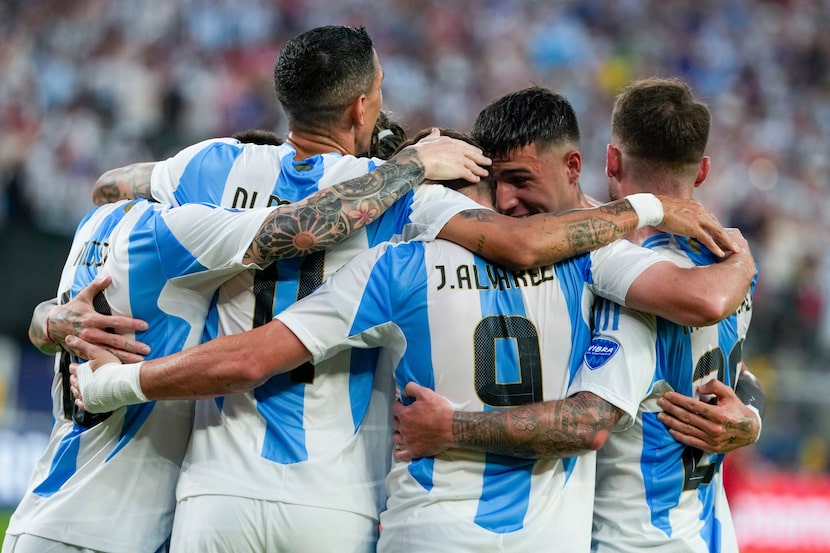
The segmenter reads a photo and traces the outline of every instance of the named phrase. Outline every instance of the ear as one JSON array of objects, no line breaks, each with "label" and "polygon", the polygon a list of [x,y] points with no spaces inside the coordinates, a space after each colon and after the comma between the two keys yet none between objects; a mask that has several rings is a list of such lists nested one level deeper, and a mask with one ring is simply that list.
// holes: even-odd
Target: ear
[{"label": "ear", "polygon": [[365,102],[367,98],[366,94],[361,94],[348,106],[347,111],[353,125],[357,127],[362,127],[365,122]]},{"label": "ear", "polygon": [[606,161],[606,177],[618,179],[621,173],[622,157],[620,150],[611,144],[607,144]]},{"label": "ear", "polygon": [[572,183],[578,181],[581,171],[582,162],[581,155],[577,149],[568,151],[565,155],[565,162],[569,177],[569,181]]},{"label": "ear", "polygon": [[711,160],[709,156],[704,156],[701,160],[699,169],[695,181],[694,186],[699,187],[704,181],[707,177],[709,173]]}]

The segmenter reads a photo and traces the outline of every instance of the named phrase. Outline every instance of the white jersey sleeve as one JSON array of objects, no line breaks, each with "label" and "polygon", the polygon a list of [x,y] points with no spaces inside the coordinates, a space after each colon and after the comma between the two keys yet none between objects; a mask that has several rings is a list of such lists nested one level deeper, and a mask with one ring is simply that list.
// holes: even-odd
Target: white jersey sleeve
[{"label": "white jersey sleeve", "polygon": [[415,189],[411,209],[411,214],[409,223],[404,229],[401,240],[418,240],[429,241],[435,239],[441,230],[451,218],[462,211],[487,209],[462,194],[439,184],[420,185]]},{"label": "white jersey sleeve", "polygon": [[654,316],[634,311],[604,299],[599,299],[595,302],[592,341],[585,353],[582,366],[571,385],[568,394],[572,395],[581,391],[592,392],[625,413],[614,430],[622,431],[634,424],[641,400],[647,394],[652,382],[656,357],[654,345],[656,336],[656,321]]},{"label": "white jersey sleeve", "polygon": [[659,254],[636,245],[627,240],[618,240],[610,244],[589,253],[592,263],[592,276],[591,289],[596,295],[624,305],[627,292],[633,282],[643,271],[656,263],[667,260]]},{"label": "white jersey sleeve", "polygon": [[[199,264],[211,270],[228,269],[238,273],[240,268],[262,268],[254,263],[243,264],[243,258],[264,222],[277,208],[253,210],[233,210],[205,204],[188,204],[172,209],[166,210],[163,216],[165,228],[157,224],[158,233],[162,234],[168,231],[182,243]],[[169,279],[180,275],[168,274]]]},{"label": "white jersey sleeve", "polygon": [[370,331],[359,333],[351,332],[357,310],[361,304],[374,267],[377,260],[382,257],[391,243],[387,242],[373,248],[357,256],[345,265],[310,296],[294,304],[275,316],[287,326],[307,348],[313,357],[313,363],[317,364],[341,351],[352,347],[365,348],[379,347],[391,341],[389,332],[395,332],[387,325],[377,325]]}]

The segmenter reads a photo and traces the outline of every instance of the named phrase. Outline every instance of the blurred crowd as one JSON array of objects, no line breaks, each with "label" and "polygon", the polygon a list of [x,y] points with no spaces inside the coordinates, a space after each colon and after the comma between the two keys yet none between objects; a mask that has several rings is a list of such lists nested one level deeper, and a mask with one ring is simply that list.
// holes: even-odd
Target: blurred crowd
[{"label": "blurred crowd", "polygon": [[273,62],[286,39],[310,27],[332,23],[364,25],[374,39],[385,74],[384,105],[411,135],[431,124],[468,130],[480,107],[504,92],[537,83],[560,91],[571,100],[580,119],[584,165],[582,184],[588,194],[605,197],[604,160],[613,96],[629,79],[651,75],[683,77],[712,108],[713,125],[709,147],[713,170],[697,195],[725,224],[743,229],[761,269],[755,296],[755,314],[744,357],[765,384],[771,407],[759,449],[772,464],[817,472],[829,471],[830,400],[818,391],[830,379],[830,311],[827,307],[830,287],[830,218],[822,218],[830,199],[830,0],[577,0],[386,0],[141,0],[0,0],[0,226],[26,226],[69,236],[91,205],[91,185],[103,171],[129,163],[163,158],[196,141],[252,128],[272,129],[282,134],[286,126],[272,87]]}]

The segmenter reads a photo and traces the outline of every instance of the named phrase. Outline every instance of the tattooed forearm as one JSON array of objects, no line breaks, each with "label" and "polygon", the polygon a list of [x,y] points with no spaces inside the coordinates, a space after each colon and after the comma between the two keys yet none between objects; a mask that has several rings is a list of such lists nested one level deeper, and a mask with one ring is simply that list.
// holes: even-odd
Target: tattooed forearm
[{"label": "tattooed forearm", "polygon": [[620,410],[597,396],[588,392],[580,392],[565,400],[550,401],[498,411],[478,412],[455,411],[453,418],[453,435],[455,444],[459,447],[525,458],[550,458],[567,457],[600,447],[610,431],[617,423],[622,414]]},{"label": "tattooed forearm", "polygon": [[96,205],[101,205],[118,201],[124,199],[131,199],[142,198],[153,199],[150,194],[150,178],[155,162],[147,162],[143,163],[137,163],[105,172],[96,182],[93,191],[93,200]]},{"label": "tattooed forearm", "polygon": [[611,220],[596,217],[588,219],[568,225],[568,244],[574,253],[581,253],[592,250],[610,243],[620,238],[626,233],[636,229],[636,224],[632,225],[620,225]]},{"label": "tattooed forearm", "polygon": [[458,214],[458,218],[463,220],[463,224],[444,228],[438,236],[457,243],[486,258],[516,270],[524,270],[554,263],[566,258],[591,251],[608,244],[637,228],[638,220],[637,214],[625,199],[593,208],[577,209],[556,213],[541,213],[522,218],[514,218],[486,209],[464,211]]},{"label": "tattooed forearm", "polygon": [[57,306],[57,301],[54,299],[41,302],[34,310],[28,333],[31,343],[43,353],[52,354],[56,353],[60,350],[60,346],[55,343],[52,338],[46,335],[46,319],[52,307]]},{"label": "tattooed forearm", "polygon": [[390,206],[424,179],[424,167],[414,149],[405,149],[380,167],[365,175],[324,189],[300,202],[279,207],[266,221],[248,251],[245,261],[263,264],[277,259],[300,256],[329,247],[341,241],[354,231],[373,222]]}]

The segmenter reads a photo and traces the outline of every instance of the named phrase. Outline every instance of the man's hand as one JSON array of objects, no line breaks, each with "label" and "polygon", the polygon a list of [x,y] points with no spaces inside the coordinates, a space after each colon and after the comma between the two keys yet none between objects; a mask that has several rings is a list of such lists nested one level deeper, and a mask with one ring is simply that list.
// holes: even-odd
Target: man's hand
[{"label": "man's hand", "polygon": [[671,391],[667,392],[656,402],[665,411],[658,414],[659,420],[668,426],[671,435],[681,443],[709,452],[726,453],[755,442],[760,432],[758,416],[739,399],[732,388],[718,380],[714,379],[698,387],[698,392],[703,395],[714,395],[717,401],[714,405]]},{"label": "man's hand", "polygon": [[436,128],[427,136],[415,144],[406,148],[401,152],[411,149],[415,151],[425,170],[425,178],[429,180],[451,180],[461,178],[476,184],[483,177],[488,176],[488,170],[484,168],[492,164],[491,159],[483,155],[480,149],[463,141],[440,135],[439,130]]},{"label": "man's hand", "polygon": [[[80,358],[90,360],[82,366],[78,363],[70,363],[69,367],[70,379],[70,389],[75,399],[75,405],[84,411],[88,411],[82,392],[82,384],[87,385],[87,379],[92,377],[92,373],[103,365],[110,363],[117,365],[121,364],[120,358],[106,349],[85,341],[73,335],[65,337],[65,346],[69,352]],[[82,383],[79,372],[83,373],[84,378]]]},{"label": "man's hand", "polygon": [[416,458],[434,456],[453,446],[452,423],[454,409],[445,398],[426,387],[410,382],[404,387],[403,396],[415,399],[410,405],[404,406],[399,399],[393,407],[393,433],[394,457],[396,461],[408,462]]},{"label": "man's hand", "polygon": [[75,405],[81,409],[93,413],[100,413],[115,410],[121,406],[148,401],[141,391],[140,380],[140,364],[122,365],[118,357],[108,350],[71,335],[66,337],[66,347],[76,356],[90,360],[82,364],[72,362],[69,366],[69,376],[70,390],[75,398]]},{"label": "man's hand", "polygon": [[741,252],[741,244],[725,230],[715,216],[710,212],[697,200],[676,198],[662,195],[657,195],[663,205],[664,219],[658,227],[662,231],[683,236],[695,238],[705,246],[717,256],[722,257],[728,252]]},{"label": "man's hand", "polygon": [[147,329],[147,322],[129,317],[103,315],[95,311],[92,300],[112,283],[112,278],[108,276],[95,280],[82,290],[68,303],[54,307],[49,311],[48,320],[49,338],[64,345],[66,336],[73,335],[85,341],[105,348],[122,362],[130,363],[141,361],[150,351],[150,347],[127,336]]}]

